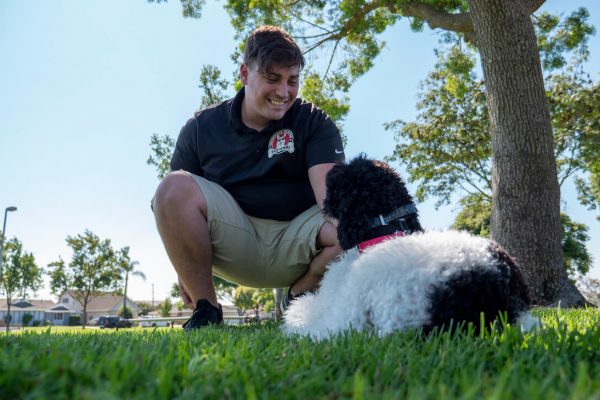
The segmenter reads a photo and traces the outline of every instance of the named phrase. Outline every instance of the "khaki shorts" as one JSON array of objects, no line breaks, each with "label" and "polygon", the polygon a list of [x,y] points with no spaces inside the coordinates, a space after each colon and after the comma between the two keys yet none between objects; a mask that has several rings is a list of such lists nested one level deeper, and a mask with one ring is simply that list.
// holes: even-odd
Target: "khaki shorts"
[{"label": "khaki shorts", "polygon": [[189,174],[195,179],[206,199],[208,225],[213,247],[213,273],[229,281],[245,286],[265,288],[288,287],[305,273],[311,261],[319,252],[316,248],[317,234],[325,222],[318,205],[309,208],[291,221],[281,221],[255,218],[245,214],[231,195],[222,186],[195,175]]}]

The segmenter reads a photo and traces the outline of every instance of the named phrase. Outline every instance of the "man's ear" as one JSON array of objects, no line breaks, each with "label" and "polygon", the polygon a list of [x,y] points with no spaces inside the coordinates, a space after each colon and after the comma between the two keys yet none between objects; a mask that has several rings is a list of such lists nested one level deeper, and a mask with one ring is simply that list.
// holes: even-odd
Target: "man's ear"
[{"label": "man's ear", "polygon": [[248,79],[249,68],[247,64],[242,63],[240,66],[240,80],[244,86],[245,84],[246,86]]}]

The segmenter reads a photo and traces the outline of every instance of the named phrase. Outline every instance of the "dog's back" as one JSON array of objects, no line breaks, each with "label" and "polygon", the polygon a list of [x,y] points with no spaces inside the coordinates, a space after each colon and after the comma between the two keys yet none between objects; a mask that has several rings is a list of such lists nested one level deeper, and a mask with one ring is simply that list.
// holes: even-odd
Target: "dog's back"
[{"label": "dog's back", "polygon": [[423,328],[426,332],[434,328],[471,322],[478,328],[481,312],[490,320],[496,318],[500,312],[507,312],[509,322],[514,322],[519,315],[527,309],[529,300],[521,278],[509,257],[491,241],[462,232],[446,231],[411,235],[390,240],[368,249],[359,257],[352,251],[338,262],[331,264],[318,293],[294,301],[286,313],[286,331],[293,333],[301,333],[319,339],[352,328],[360,331],[371,330],[380,335],[385,335],[397,330],[412,328]]}]

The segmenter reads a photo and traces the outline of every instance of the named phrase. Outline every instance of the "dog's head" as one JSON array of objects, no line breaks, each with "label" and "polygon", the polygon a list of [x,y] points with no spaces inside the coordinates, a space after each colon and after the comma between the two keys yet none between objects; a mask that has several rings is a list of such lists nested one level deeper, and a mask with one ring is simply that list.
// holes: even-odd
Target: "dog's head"
[{"label": "dog's head", "polygon": [[[333,167],[327,175],[326,182],[327,188],[323,211],[326,215],[338,221],[338,237],[340,244],[344,250],[351,248],[363,240],[368,239],[368,231],[372,229],[371,221],[380,215],[385,215],[403,206],[415,204],[410,196],[402,179],[388,164],[380,161],[368,159],[365,155],[361,154],[346,164],[339,164]],[[402,221],[407,224],[410,231],[420,231],[421,227],[416,214]]]}]

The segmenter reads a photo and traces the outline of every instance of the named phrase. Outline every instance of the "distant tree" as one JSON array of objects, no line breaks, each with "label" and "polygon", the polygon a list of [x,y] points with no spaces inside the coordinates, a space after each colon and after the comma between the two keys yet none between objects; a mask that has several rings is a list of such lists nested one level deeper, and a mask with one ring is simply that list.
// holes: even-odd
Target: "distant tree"
[{"label": "distant tree", "polygon": [[156,307],[153,307],[151,304],[143,302],[139,302],[141,303],[137,303],[138,307],[141,309],[140,316],[144,315],[148,315],[151,312],[156,310]]},{"label": "distant tree", "polygon": [[588,227],[584,224],[574,222],[568,215],[561,213],[561,241],[564,257],[564,266],[566,271],[573,281],[576,275],[584,275],[588,273],[592,264],[592,257],[587,248],[585,243],[589,240]]},{"label": "distant tree", "polygon": [[184,304],[183,300],[179,299],[175,304],[177,309],[179,313],[178,317],[179,316],[181,316],[181,314],[184,308],[185,308],[185,304]]},{"label": "distant tree", "polygon": [[169,317],[169,315],[173,306],[173,304],[169,296],[159,305],[158,309],[161,317]]},{"label": "distant tree", "polygon": [[179,289],[179,285],[176,281],[176,283],[173,283],[171,288],[170,295],[172,298],[177,299],[175,298],[180,298],[181,296]]},{"label": "distant tree", "polygon": [[134,269],[140,263],[137,261],[133,261],[130,259],[129,252],[130,248],[128,246],[119,250],[116,255],[117,259],[117,263],[121,274],[124,275],[124,283],[123,304],[123,308],[127,309],[126,303],[127,301],[128,279],[129,275],[140,277],[143,281],[147,280],[145,274],[141,271]]},{"label": "distant tree", "polygon": [[133,314],[129,307],[122,307],[120,310],[118,315],[123,318],[126,319],[128,319],[133,318]]},{"label": "distant tree", "polygon": [[161,180],[169,173],[170,167],[170,161],[175,145],[175,140],[168,135],[159,136],[156,132],[151,137],[150,148],[151,146],[151,154],[147,160],[147,164],[156,167],[158,179]]},{"label": "distant tree", "polygon": [[202,89],[203,93],[200,104],[200,110],[204,109],[220,102],[226,99],[225,92],[229,86],[229,82],[225,79],[221,78],[221,72],[219,68],[213,65],[203,65],[200,74],[200,81],[199,88]]},{"label": "distant tree", "polygon": [[0,276],[0,287],[6,297],[7,308],[6,331],[9,332],[9,328],[11,321],[11,306],[16,296],[25,297],[28,291],[37,291],[42,285],[42,269],[37,266],[33,254],[23,250],[23,245],[17,238],[13,238],[4,245],[4,253],[0,255],[3,257],[2,262],[2,270]]},{"label": "distant tree", "polygon": [[87,320],[87,306],[92,299],[102,294],[102,290],[115,289],[121,279],[117,260],[109,239],[103,240],[87,229],[84,234],[79,234],[75,236],[68,236],[66,240],[73,253],[71,261],[67,264],[59,257],[58,261],[53,262],[48,265],[52,293],[57,294],[69,290],[74,299],[82,305],[83,309],[82,327],[85,328]]},{"label": "distant tree", "polygon": [[[255,292],[254,296],[257,302],[262,308],[267,313],[275,309],[275,298],[273,289],[259,289]],[[257,315],[258,317],[258,312]]]},{"label": "distant tree", "polygon": [[217,298],[221,301],[233,302],[234,291],[239,285],[235,284],[217,276],[213,274],[213,283],[216,292]]},{"label": "distant tree", "polygon": [[262,307],[266,311],[271,310],[274,306],[274,294],[272,289],[261,289],[239,286],[234,290],[233,304],[244,313],[248,310],[253,310],[257,318],[259,317],[259,312]]},{"label": "distant tree", "polygon": [[242,286],[238,286],[234,292],[233,304],[244,314],[248,310],[254,310],[258,305],[254,298],[254,294],[257,289]]},{"label": "distant tree", "polygon": [[33,319],[33,315],[29,313],[25,313],[22,318],[22,322],[23,326],[28,326],[29,324]]}]

